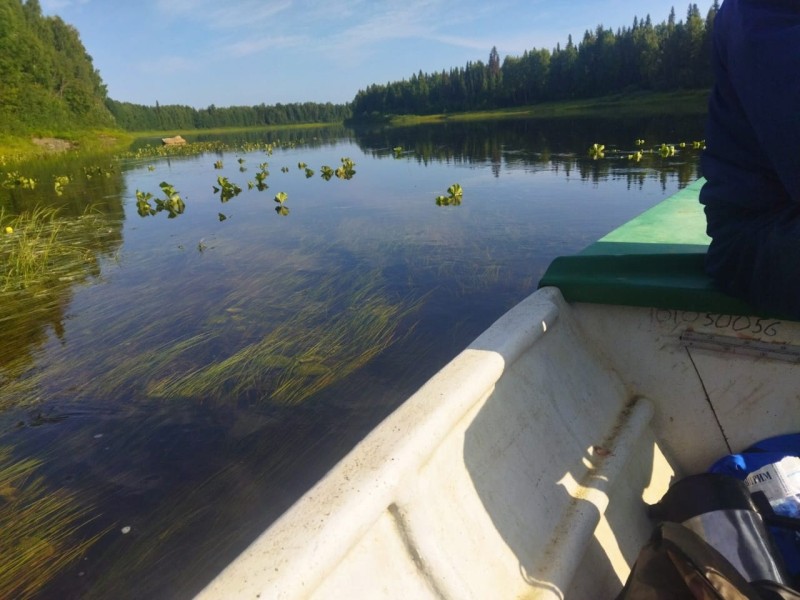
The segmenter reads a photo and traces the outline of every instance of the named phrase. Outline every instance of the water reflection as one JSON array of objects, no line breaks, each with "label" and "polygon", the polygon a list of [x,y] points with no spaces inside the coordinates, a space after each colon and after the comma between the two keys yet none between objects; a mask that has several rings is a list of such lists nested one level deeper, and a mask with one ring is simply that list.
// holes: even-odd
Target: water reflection
[{"label": "water reflection", "polygon": [[[696,180],[699,149],[692,147],[691,142],[702,137],[704,116],[684,117],[654,117],[630,119],[563,118],[557,119],[512,119],[489,122],[447,122],[398,128],[366,128],[357,130],[357,142],[364,151],[375,157],[411,159],[426,165],[433,161],[466,165],[490,164],[494,177],[499,177],[504,169],[517,169],[553,171],[569,177],[576,174],[580,179],[597,183],[610,178],[624,178],[630,186],[641,188],[648,175],[660,177],[664,184],[671,177],[676,176],[682,187]],[[632,168],[626,156],[640,149],[636,140],[643,140],[651,145],[690,143],[679,155],[665,158],[656,153],[648,154],[645,161]],[[610,160],[592,160],[587,151],[594,143],[604,143],[607,148],[619,150],[623,155]]]}]

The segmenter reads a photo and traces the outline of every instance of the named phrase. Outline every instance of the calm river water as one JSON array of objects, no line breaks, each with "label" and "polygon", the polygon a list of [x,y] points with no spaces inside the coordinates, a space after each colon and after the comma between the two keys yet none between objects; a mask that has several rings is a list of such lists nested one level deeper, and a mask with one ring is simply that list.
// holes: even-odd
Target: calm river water
[{"label": "calm river water", "polygon": [[[574,252],[698,178],[698,152],[691,143],[703,137],[702,117],[636,120],[578,120],[482,122],[356,132],[342,127],[241,136],[220,147],[205,138],[200,154],[160,156],[147,148],[124,158],[59,159],[13,169],[38,181],[35,190],[0,186],[0,204],[6,216],[44,204],[61,207],[57,218],[73,262],[56,261],[45,283],[22,285],[8,278],[0,302],[0,532],[6,540],[15,523],[26,527],[0,564],[24,560],[31,596],[41,598],[187,598],[200,589],[375,425],[505,311],[533,291],[552,258]],[[185,211],[172,218],[155,203],[175,191],[185,203]],[[437,202],[455,182],[464,189],[460,205]],[[606,145],[605,157],[593,160],[586,151],[594,142]],[[640,137],[646,140],[642,161],[628,159]],[[0,235],[7,261],[12,241],[25,231]],[[664,143],[677,145],[674,157],[649,151]],[[56,176],[70,176],[59,197],[53,189]],[[322,166],[343,170],[325,180]],[[285,216],[274,197],[285,191]],[[0,166],[1,183],[10,169]]]}]

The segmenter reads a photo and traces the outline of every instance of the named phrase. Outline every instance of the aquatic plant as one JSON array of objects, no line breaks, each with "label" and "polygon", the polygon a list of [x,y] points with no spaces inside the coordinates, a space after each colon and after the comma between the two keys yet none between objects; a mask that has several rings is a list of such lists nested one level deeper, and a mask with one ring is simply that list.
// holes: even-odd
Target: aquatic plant
[{"label": "aquatic plant", "polygon": [[54,189],[55,193],[59,196],[63,195],[63,189],[72,179],[68,176],[54,176]]},{"label": "aquatic plant", "polygon": [[356,173],[354,168],[355,164],[350,158],[345,157],[341,159],[342,166],[336,169],[335,174],[337,178],[344,179],[348,180],[352,178]]},{"label": "aquatic plant", "polygon": [[8,189],[16,188],[33,190],[36,186],[37,182],[34,178],[24,176],[15,171],[12,171],[5,174],[6,176],[1,186]]},{"label": "aquatic plant", "polygon": [[400,158],[403,152],[403,147],[401,146],[397,146],[392,149],[395,158]]},{"label": "aquatic plant", "polygon": [[332,178],[334,174],[334,170],[329,166],[325,165],[323,165],[320,170],[321,170],[321,177],[327,181],[331,179]]},{"label": "aquatic plant", "polygon": [[674,145],[662,143],[659,149],[659,154],[664,158],[670,157],[675,155],[676,150]]},{"label": "aquatic plant", "polygon": [[280,203],[282,206],[288,197],[288,193],[281,191],[276,194],[274,198],[274,201]]},{"label": "aquatic plant", "polygon": [[340,283],[341,274],[316,284],[315,301],[305,303],[287,318],[276,322],[275,328],[261,339],[243,347],[223,359],[217,359],[189,373],[170,373],[148,385],[148,392],[155,397],[193,397],[221,401],[254,393],[263,400],[285,405],[297,404],[352,373],[373,359],[397,339],[397,332],[403,319],[417,308],[419,304],[391,300],[373,272],[358,276],[346,286]]},{"label": "aquatic plant", "polygon": [[150,201],[154,195],[148,192],[143,192],[138,189],[135,192],[138,214],[142,217],[151,216],[156,214],[156,210],[151,206]]},{"label": "aquatic plant", "polygon": [[8,215],[0,208],[0,223],[7,235],[0,237],[0,291],[25,289],[29,287],[50,286],[72,268],[73,262],[85,267],[92,261],[91,252],[77,244],[71,238],[66,222],[57,218],[58,210],[51,208],[37,208],[32,211],[15,216]]},{"label": "aquatic plant", "polygon": [[43,478],[36,476],[36,470],[43,464],[40,459],[14,459],[10,447],[1,447],[0,452],[0,537],[3,541],[0,547],[0,598],[31,599],[67,566],[84,555],[108,530],[103,531],[87,538],[79,536],[80,529],[94,519],[92,507],[81,503],[75,493],[64,489],[50,490],[45,486]]},{"label": "aquatic plant", "polygon": [[168,218],[173,218],[185,211],[185,203],[172,185],[166,182],[161,182],[160,186],[166,197],[166,200],[156,199],[157,210],[164,210],[168,212]]},{"label": "aquatic plant", "polygon": [[605,154],[604,155],[605,147],[603,144],[594,143],[589,149],[588,153],[591,158],[595,160],[600,158],[604,158]]},{"label": "aquatic plant", "polygon": [[308,165],[304,162],[299,162],[298,165],[298,169],[300,170],[304,170],[307,166]]},{"label": "aquatic plant", "polygon": [[313,169],[306,167],[305,170],[305,176],[307,179],[313,177],[314,173],[315,173]]},{"label": "aquatic plant", "polygon": [[459,206],[461,203],[463,195],[463,190],[459,183],[455,183],[447,188],[448,196],[441,195],[436,197],[436,202],[437,206]]},{"label": "aquatic plant", "polygon": [[638,163],[642,160],[643,156],[643,151],[639,150],[627,156],[628,160],[632,160]]},{"label": "aquatic plant", "polygon": [[212,186],[214,193],[220,193],[220,199],[223,203],[227,202],[232,198],[238,195],[243,190],[239,186],[229,181],[226,177],[218,176],[217,181],[219,187],[215,186]]},{"label": "aquatic plant", "polygon": [[[174,218],[185,211],[185,204],[181,197],[174,187],[174,186],[166,182],[161,182],[160,186],[165,196],[165,199],[158,198],[154,198],[152,194],[148,192],[143,192],[137,189],[135,193],[138,214],[143,217],[149,216],[153,216],[160,212],[165,211],[168,213],[168,218]],[[156,204],[154,206],[150,204],[151,199]]]},{"label": "aquatic plant", "polygon": [[215,169],[222,169],[223,167],[223,162],[220,158],[220,160],[215,161],[213,166],[214,166]]}]

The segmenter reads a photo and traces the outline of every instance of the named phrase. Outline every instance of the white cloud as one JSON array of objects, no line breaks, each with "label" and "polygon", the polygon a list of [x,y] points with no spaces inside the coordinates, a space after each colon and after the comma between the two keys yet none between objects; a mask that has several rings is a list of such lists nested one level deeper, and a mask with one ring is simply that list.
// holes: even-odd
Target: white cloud
[{"label": "white cloud", "polygon": [[290,9],[293,5],[293,0],[243,0],[234,3],[230,2],[222,3],[217,0],[156,0],[156,6],[159,12],[171,18],[189,19],[202,23],[209,28],[216,29],[250,28],[267,24],[277,15]]},{"label": "white cloud", "polygon": [[274,50],[295,47],[308,43],[308,39],[304,36],[274,36],[262,35],[257,37],[253,37],[235,42],[221,48],[223,54],[235,57],[243,57],[259,53],[268,49]]}]

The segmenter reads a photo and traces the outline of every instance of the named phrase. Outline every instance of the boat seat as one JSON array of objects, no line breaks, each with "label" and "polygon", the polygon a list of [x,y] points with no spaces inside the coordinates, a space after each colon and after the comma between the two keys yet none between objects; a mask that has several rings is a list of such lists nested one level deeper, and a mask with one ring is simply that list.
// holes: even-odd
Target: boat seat
[{"label": "boat seat", "polygon": [[761,314],[746,303],[718,290],[704,271],[704,263],[710,240],[706,234],[706,221],[702,206],[698,200],[704,182],[701,178],[608,234],[576,255],[555,258],[538,287],[553,286],[559,288],[566,301],[658,308],[727,315],[774,316]]},{"label": "boat seat", "polygon": [[718,314],[770,316],[761,315],[746,302],[732,297],[717,289],[704,270],[705,252],[674,252],[660,244],[661,252],[654,252],[652,247],[645,253],[623,251],[624,244],[607,243],[609,253],[597,253],[601,248],[595,247],[592,252],[556,258],[551,264],[538,287],[553,286],[558,288],[567,301],[649,307]]}]

